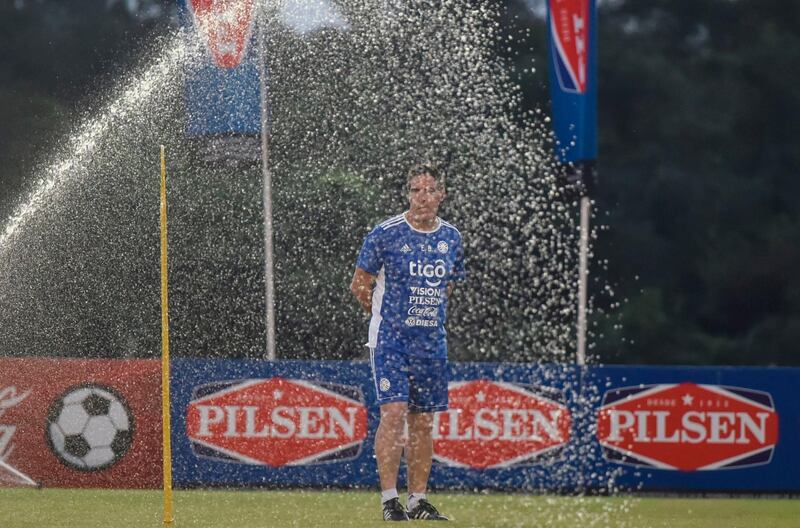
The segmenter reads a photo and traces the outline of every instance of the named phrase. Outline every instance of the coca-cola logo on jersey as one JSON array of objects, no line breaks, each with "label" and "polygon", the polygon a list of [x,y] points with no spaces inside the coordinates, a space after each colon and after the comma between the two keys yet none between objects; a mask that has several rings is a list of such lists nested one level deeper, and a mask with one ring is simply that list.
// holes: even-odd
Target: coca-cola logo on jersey
[{"label": "coca-cola logo on jersey", "polygon": [[438,308],[434,307],[430,307],[412,306],[408,311],[408,315],[433,318],[438,317]]},{"label": "coca-cola logo on jersey", "polygon": [[240,380],[205,385],[195,388],[193,398],[187,410],[187,431],[194,453],[200,457],[240,463],[276,466],[310,464],[334,460],[352,459],[358,456],[367,433],[367,411],[361,391],[356,387],[274,377],[269,379]]},{"label": "coca-cola logo on jersey", "polygon": [[601,407],[598,412],[598,438],[607,459],[618,463],[670,470],[692,471],[740,468],[769,463],[778,439],[779,421],[771,394],[744,388],[688,383],[665,384],[618,388],[605,393]]},{"label": "coca-cola logo on jersey", "polygon": [[434,415],[434,458],[439,462],[449,465],[482,469],[537,464],[557,458],[569,440],[572,422],[571,416],[560,391],[520,384],[485,380],[453,382],[449,387],[449,410]]}]

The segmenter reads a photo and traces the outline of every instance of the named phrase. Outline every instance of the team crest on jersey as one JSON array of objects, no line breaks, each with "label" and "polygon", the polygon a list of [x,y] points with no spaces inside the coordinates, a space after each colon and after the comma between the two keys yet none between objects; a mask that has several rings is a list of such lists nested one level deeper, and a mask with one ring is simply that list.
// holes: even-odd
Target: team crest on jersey
[{"label": "team crest on jersey", "polygon": [[437,245],[437,248],[440,253],[446,253],[449,249],[448,243],[444,241],[440,241]]},{"label": "team crest on jersey", "polygon": [[409,245],[408,244],[404,244],[400,251],[403,253],[407,253],[406,254],[412,251],[413,251]]},{"label": "team crest on jersey", "polygon": [[381,378],[379,382],[381,392],[385,392],[389,390],[391,386],[390,381],[386,378]]}]

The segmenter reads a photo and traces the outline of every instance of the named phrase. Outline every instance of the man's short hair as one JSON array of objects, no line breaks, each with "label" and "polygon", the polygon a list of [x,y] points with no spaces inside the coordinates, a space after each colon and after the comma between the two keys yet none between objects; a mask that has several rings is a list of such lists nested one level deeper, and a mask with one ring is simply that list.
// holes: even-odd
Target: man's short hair
[{"label": "man's short hair", "polygon": [[444,179],[440,177],[439,169],[432,163],[421,163],[413,166],[408,171],[406,183],[406,190],[409,191],[411,182],[416,177],[427,174],[431,176],[436,181],[437,185],[444,187]]}]

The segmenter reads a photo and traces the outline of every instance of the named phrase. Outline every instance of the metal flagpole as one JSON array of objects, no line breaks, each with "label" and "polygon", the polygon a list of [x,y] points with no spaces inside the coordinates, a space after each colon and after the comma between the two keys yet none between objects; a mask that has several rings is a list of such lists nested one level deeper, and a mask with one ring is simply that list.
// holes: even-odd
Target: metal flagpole
[{"label": "metal flagpole", "polygon": [[576,364],[581,365],[586,365],[586,342],[587,324],[586,320],[587,306],[588,260],[589,234],[589,225],[591,202],[589,196],[582,196],[580,203],[580,236],[579,259],[579,280],[578,303],[577,340],[577,345]]},{"label": "metal flagpole", "polygon": [[580,0],[573,2],[563,2],[559,0],[548,0],[548,17],[550,52],[549,68],[550,86],[553,114],[553,131],[556,138],[556,156],[561,163],[568,164],[565,184],[576,185],[581,194],[580,205],[580,231],[578,273],[578,305],[576,365],[586,365],[588,282],[589,226],[591,207],[590,195],[596,183],[594,170],[597,154],[597,0]]},{"label": "metal flagpole", "polygon": [[258,56],[259,64],[260,90],[261,124],[261,149],[263,184],[264,247],[265,253],[264,257],[265,307],[267,340],[266,347],[267,358],[272,362],[276,359],[274,284],[274,274],[272,184],[272,179],[269,161],[269,125],[267,73],[265,45],[265,34],[266,16],[264,3],[262,2],[258,20],[259,32],[258,38],[259,52]]}]

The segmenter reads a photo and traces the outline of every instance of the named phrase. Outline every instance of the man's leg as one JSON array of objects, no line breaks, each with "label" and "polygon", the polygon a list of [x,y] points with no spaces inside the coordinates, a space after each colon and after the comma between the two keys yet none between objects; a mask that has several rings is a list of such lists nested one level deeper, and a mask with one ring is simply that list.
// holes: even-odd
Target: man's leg
[{"label": "man's leg", "polygon": [[448,379],[447,362],[445,358],[435,359],[423,359],[418,357],[409,365],[409,404],[408,423],[409,437],[406,456],[408,468],[408,489],[409,495],[407,506],[410,518],[425,520],[449,520],[443,515],[427,500],[426,494],[429,477],[431,471],[433,451],[433,432],[434,412],[447,410],[448,404]]},{"label": "man's leg", "polygon": [[407,454],[408,476],[408,494],[422,494],[426,493],[428,479],[431,471],[433,449],[432,432],[433,412],[409,412],[408,417],[409,438]]},{"label": "man's leg", "polygon": [[403,436],[407,414],[407,402],[400,401],[383,404],[380,408],[381,416],[375,439],[375,450],[381,486],[382,491],[396,489],[400,462],[403,446]]},{"label": "man's leg", "polygon": [[380,419],[375,438],[375,452],[381,487],[381,500],[384,520],[395,521],[409,521],[407,511],[400,502],[397,490],[397,480],[404,441],[408,403],[407,356],[403,353],[401,344],[383,341],[384,336],[379,335],[378,346],[372,350],[370,356],[377,399],[380,406]]}]

